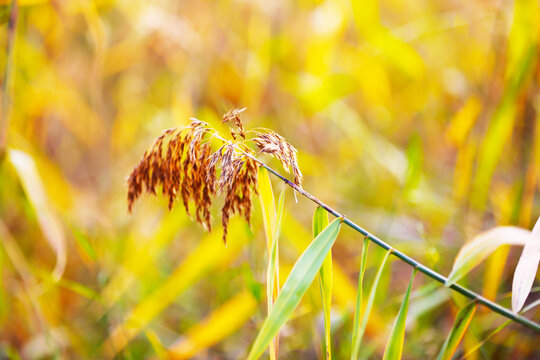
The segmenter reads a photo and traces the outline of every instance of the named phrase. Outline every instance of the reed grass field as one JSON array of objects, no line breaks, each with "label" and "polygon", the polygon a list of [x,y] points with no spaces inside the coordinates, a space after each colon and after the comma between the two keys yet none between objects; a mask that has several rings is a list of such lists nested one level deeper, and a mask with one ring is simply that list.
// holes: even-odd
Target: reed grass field
[{"label": "reed grass field", "polygon": [[540,3],[536,0],[494,1],[477,0],[407,1],[400,0],[252,1],[0,0],[0,359],[249,359],[393,360],[398,359],[540,359]]}]

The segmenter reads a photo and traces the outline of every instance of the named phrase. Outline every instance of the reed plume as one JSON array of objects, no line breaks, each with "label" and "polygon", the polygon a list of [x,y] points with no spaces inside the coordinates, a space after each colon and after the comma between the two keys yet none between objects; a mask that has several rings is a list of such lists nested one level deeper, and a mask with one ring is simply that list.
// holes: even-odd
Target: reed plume
[{"label": "reed plume", "polygon": [[[145,192],[156,195],[160,186],[163,195],[167,197],[169,211],[180,196],[186,213],[211,232],[211,210],[214,199],[220,194],[224,194],[224,201],[221,211],[223,229],[223,240],[226,244],[228,224],[230,217],[235,214],[241,215],[250,224],[252,205],[252,194],[256,193],[259,162],[255,157],[257,153],[247,145],[253,142],[259,149],[259,153],[266,153],[277,158],[288,172],[292,167],[295,183],[301,187],[303,178],[299,168],[296,154],[297,150],[278,134],[266,128],[256,132],[256,137],[248,139],[239,114],[246,109],[232,110],[223,116],[223,122],[233,121],[236,128],[231,130],[232,141],[225,139],[207,123],[193,118],[189,126],[165,130],[144,154],[127,179],[128,187],[128,212],[132,211],[134,202]],[[194,211],[194,215],[189,211],[192,204]]]}]

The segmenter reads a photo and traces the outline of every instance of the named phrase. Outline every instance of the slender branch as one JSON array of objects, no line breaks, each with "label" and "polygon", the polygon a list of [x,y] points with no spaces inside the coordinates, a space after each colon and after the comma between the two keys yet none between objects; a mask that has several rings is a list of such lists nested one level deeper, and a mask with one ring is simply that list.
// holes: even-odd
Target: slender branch
[{"label": "slender branch", "polygon": [[[289,180],[259,160],[248,154],[246,154],[256,161],[263,167],[291,187],[297,192],[304,196],[323,208],[334,216],[343,218],[342,222],[346,224],[351,228],[360,233],[366,238],[373,242],[384,249],[390,250],[392,254],[409,265],[440,283],[445,284],[447,278],[403,253],[377,237],[350,220],[345,216],[324,203],[311,194]],[[510,310],[462,286],[452,282],[448,287],[453,290],[485,306],[495,312],[505,317],[523,325],[540,333],[540,324],[537,323],[518,314],[514,313]]]},{"label": "slender branch", "polygon": [[6,139],[6,135],[9,123],[10,90],[10,86],[13,63],[13,48],[18,17],[18,9],[17,0],[12,0],[10,7],[9,18],[7,30],[6,57],[6,61],[2,94],[2,102],[0,116],[0,155],[4,151]]},{"label": "slender branch", "polygon": [[[232,144],[235,148],[246,156],[257,162],[261,166],[280,179],[297,192],[304,196],[338,218],[342,218],[342,222],[368,239],[380,247],[386,250],[415,269],[421,272],[442,284],[446,284],[447,278],[441,274],[422,264],[398,250],[369,232],[336,210],[327,205],[317,198],[299,186],[289,180],[251,154],[238,147],[235,143],[223,138],[215,131],[215,136],[225,143]],[[508,309],[456,283],[451,283],[447,287],[478,303],[507,318],[512,320],[540,333],[540,324],[515,313]]]}]

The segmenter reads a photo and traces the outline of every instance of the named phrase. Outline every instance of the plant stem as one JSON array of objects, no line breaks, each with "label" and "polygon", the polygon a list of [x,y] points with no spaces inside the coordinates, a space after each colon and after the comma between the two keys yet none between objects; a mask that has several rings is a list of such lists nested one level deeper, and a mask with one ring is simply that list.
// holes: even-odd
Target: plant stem
[{"label": "plant stem", "polygon": [[[334,216],[343,218],[342,222],[346,224],[351,228],[360,233],[366,238],[386,250],[391,250],[391,254],[403,261],[422,273],[445,285],[447,278],[396,249],[350,220],[344,215],[325,204],[314,196],[289,180],[259,160],[252,156],[248,155],[259,163],[263,167],[274,175],[279,178],[299,193],[323,208]],[[495,312],[505,317],[523,325],[540,333],[540,324],[517,314],[502,306],[485,298],[469,289],[455,283],[451,283],[448,287],[452,290],[457,292],[485,306]]]},{"label": "plant stem", "polygon": [[18,11],[17,0],[12,0],[10,7],[7,31],[6,56],[6,61],[4,77],[4,82],[2,92],[2,106],[0,114],[0,154],[4,153],[6,139],[6,135],[9,123],[10,89],[11,76],[13,64],[13,47],[15,38],[15,34],[18,17]]}]

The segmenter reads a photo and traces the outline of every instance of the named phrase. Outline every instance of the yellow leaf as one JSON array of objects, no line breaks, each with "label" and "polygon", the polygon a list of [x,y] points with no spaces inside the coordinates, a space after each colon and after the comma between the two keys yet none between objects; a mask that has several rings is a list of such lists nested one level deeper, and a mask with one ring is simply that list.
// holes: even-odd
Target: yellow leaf
[{"label": "yellow leaf", "polygon": [[38,173],[34,160],[27,154],[19,150],[8,149],[8,156],[9,160],[15,168],[29,201],[33,208],[37,218],[40,227],[45,238],[55,253],[57,259],[53,274],[55,279],[60,279],[64,271],[66,263],[66,254],[65,235],[61,224],[56,215],[49,206],[49,201],[46,195],[42,181]]},{"label": "yellow leaf", "polygon": [[497,227],[488,231],[483,232],[478,235],[471,241],[463,246],[456,257],[454,263],[451,273],[448,277],[446,284],[448,285],[459,280],[494,251],[502,245],[524,245],[527,241],[533,237],[530,231],[515,227],[507,226],[502,227]]}]

